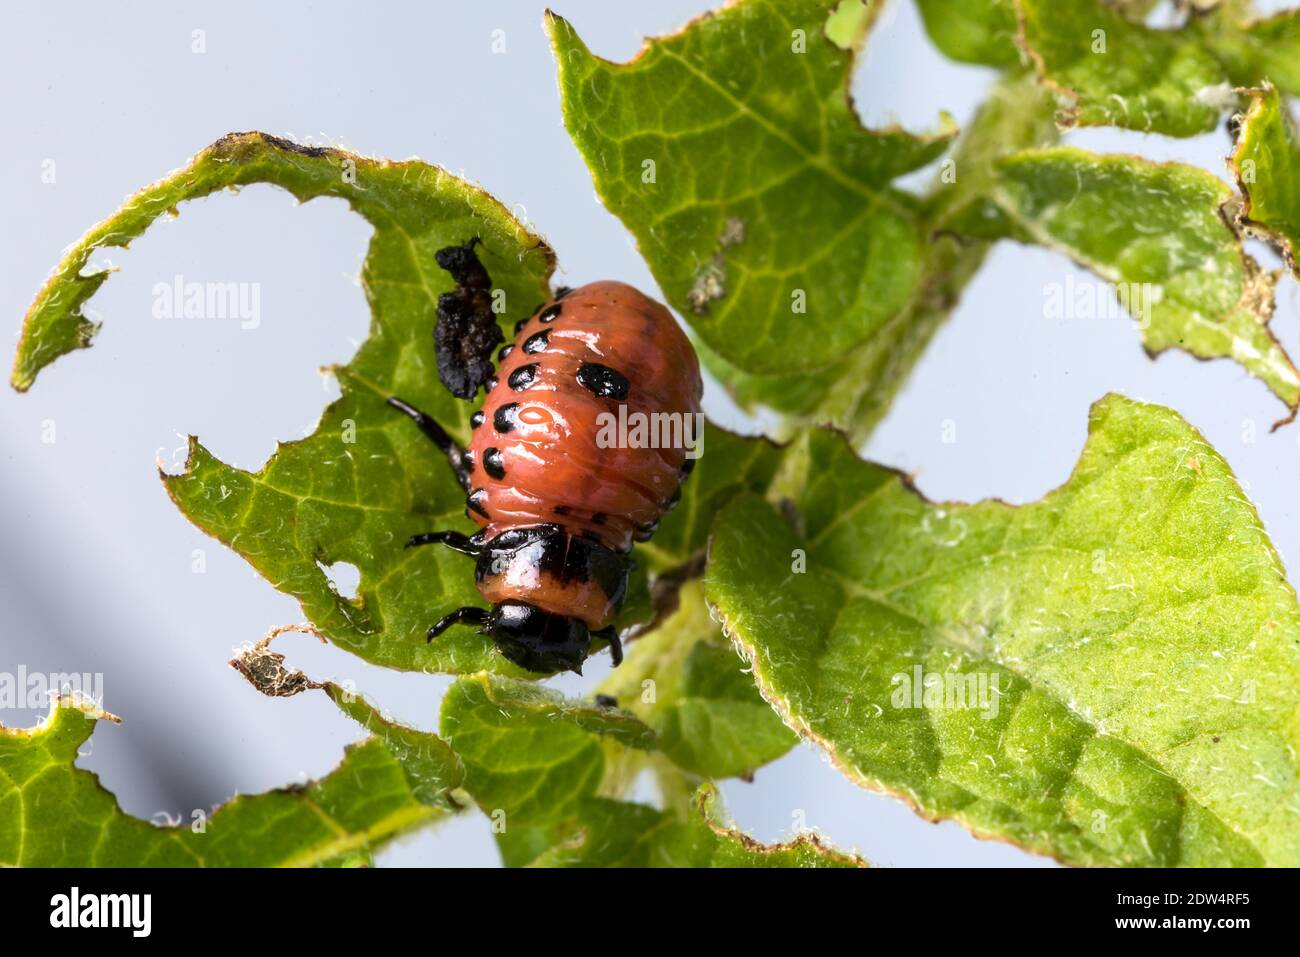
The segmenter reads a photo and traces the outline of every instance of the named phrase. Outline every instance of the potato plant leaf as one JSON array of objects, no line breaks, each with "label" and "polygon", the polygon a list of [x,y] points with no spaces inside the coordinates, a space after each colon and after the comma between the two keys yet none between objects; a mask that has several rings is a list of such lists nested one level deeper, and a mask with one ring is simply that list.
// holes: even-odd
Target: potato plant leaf
[{"label": "potato plant leaf", "polygon": [[1211,131],[1232,100],[1224,69],[1193,31],[1153,29],[1132,21],[1121,12],[1097,0],[1016,0],[1020,13],[1020,43],[1035,64],[1041,80],[1057,93],[1062,105],[1060,120],[1065,125],[1108,125],[1183,137]]},{"label": "potato plant leaf", "polygon": [[866,867],[861,857],[832,849],[815,834],[802,834],[782,844],[764,845],[726,823],[717,786],[705,783],[692,797],[687,820],[645,805],[590,797],[579,805],[576,816],[566,822],[559,843],[538,857],[532,866],[597,867],[678,867],[757,868]]},{"label": "potato plant leaf", "polygon": [[653,752],[660,742],[654,732],[630,713],[617,707],[570,701],[530,683],[488,674],[460,678],[448,693],[442,708],[442,732],[465,761],[465,787],[491,822],[507,866],[835,866],[860,864],[859,859],[832,851],[819,841],[805,836],[782,846],[766,847],[723,825],[715,789],[705,784],[683,810],[671,805],[663,809],[620,799],[649,761],[660,760]]},{"label": "potato plant leaf", "polygon": [[318,781],[255,795],[239,795],[208,816],[164,827],[127,815],[93,773],[74,767],[79,751],[106,713],[79,701],[61,699],[44,722],[33,729],[0,729],[0,865],[29,867],[352,866],[369,862],[371,852],[393,837],[438,820],[447,813],[445,789],[430,787],[436,781],[454,783],[460,771],[444,745],[430,734],[427,747],[398,756],[381,736],[372,737],[348,747],[338,768]]},{"label": "potato plant leaf", "polygon": [[582,798],[595,795],[606,778],[614,754],[630,749],[641,751],[655,748],[655,733],[629,712],[588,702],[575,702],[528,682],[485,674],[461,678],[449,689],[442,703],[440,731],[465,763],[465,788],[491,822],[506,866],[526,865],[555,841],[554,827]]},{"label": "potato plant leaf", "polygon": [[[1036,65],[1041,80],[1057,93],[1062,105],[1061,122],[1066,125],[1108,125],[1185,137],[1212,130],[1223,113],[1235,105],[1234,87],[1252,87],[1269,82],[1289,94],[1300,94],[1300,10],[1287,10],[1268,17],[1256,17],[1252,0],[1231,0],[1188,14],[1186,25],[1169,29],[1149,28],[1140,22],[1155,5],[1149,0],[1125,3],[1096,0],[1007,0],[1020,10],[1019,44]],[[946,0],[919,0],[923,10],[934,8],[926,21],[934,41],[950,57],[997,64],[1001,0],[978,0],[958,14]]]},{"label": "potato plant leaf", "polygon": [[1001,160],[999,202],[1025,238],[1061,252],[1090,269],[1112,287],[1086,286],[1068,294],[1064,284],[1043,302],[1047,313],[1095,319],[1118,300],[1139,321],[1143,342],[1152,355],[1175,346],[1201,358],[1231,357],[1264,383],[1294,413],[1300,400],[1300,373],[1270,331],[1276,276],[1267,272],[1242,250],[1241,240],[1221,210],[1235,198],[1230,186],[1200,168],[1176,163],[1159,164],[1130,155],[1101,155],[1069,146],[1025,151]]},{"label": "potato plant leaf", "polygon": [[1206,14],[1192,19],[1190,26],[1197,31],[1203,43],[1220,61],[1234,85],[1251,88],[1268,81],[1290,95],[1300,94],[1300,9],[1285,10],[1269,17],[1256,18],[1251,8],[1253,4],[1239,0],[1228,0]]},{"label": "potato plant leaf", "polygon": [[948,316],[989,249],[986,243],[970,241],[971,237],[998,239],[1008,231],[1006,219],[988,199],[998,155],[1056,141],[1052,101],[1033,80],[1013,75],[996,85],[953,152],[951,167],[942,171],[919,211],[921,232],[929,238],[922,251],[922,267],[909,306],[893,314],[870,338],[815,374],[800,371],[761,373],[730,363],[697,337],[697,349],[707,367],[747,409],[763,405],[783,414],[789,428],[802,424],[831,424],[863,440],[880,420],[937,329]]},{"label": "potato plant leaf", "polygon": [[706,423],[700,454],[690,475],[684,483],[681,505],[663,517],[654,536],[649,542],[638,544],[634,552],[635,559],[657,572],[679,567],[704,550],[713,515],[734,496],[746,491],[766,492],[776,477],[783,455],[780,447],[764,439],[741,436]]},{"label": "potato plant leaf", "polygon": [[697,776],[719,778],[746,775],[789,751],[798,740],[768,703],[761,698],[746,667],[709,614],[701,582],[694,581],[681,588],[679,609],[660,628],[630,644],[625,662],[602,683],[598,691],[612,697],[656,731],[659,750],[678,767]]},{"label": "potato plant leaf", "polygon": [[1251,91],[1252,101],[1240,128],[1237,144],[1230,161],[1244,199],[1241,220],[1251,231],[1260,233],[1276,243],[1293,273],[1300,276],[1297,252],[1300,247],[1300,144],[1294,123],[1276,88],[1269,87]]},{"label": "potato plant leaf", "polygon": [[385,746],[401,766],[407,777],[412,793],[421,803],[453,812],[463,810],[453,793],[464,781],[464,767],[459,757],[448,744],[436,735],[402,725],[383,715],[361,696],[332,683],[326,683],[323,688],[339,708]]},{"label": "potato plant leaf", "polygon": [[[565,19],[549,14],[547,23],[556,53],[566,126],[590,167],[601,201],[630,228],[661,288],[710,351],[744,372],[764,374],[806,372],[826,366],[869,338],[909,302],[921,270],[924,241],[914,201],[891,184],[895,177],[925,165],[943,152],[951,131],[925,138],[894,129],[875,131],[862,128],[846,95],[855,52],[826,29],[834,4],[821,0],[745,0],[695,21],[677,35],[651,40],[632,62],[618,65],[594,56]],[[861,5],[852,38],[861,38],[879,4]]]},{"label": "potato plant leaf", "polygon": [[822,746],[851,780],[904,797],[925,818],[954,818],[978,835],[1001,838],[1078,865],[1297,865],[1300,861],[1300,779],[1296,753],[1296,717],[1300,712],[1300,607],[1258,517],[1222,458],[1176,412],[1111,396],[1094,406],[1086,447],[1070,480],[1034,504],[931,504],[894,472],[859,461],[836,435],[812,432],[793,448],[811,479],[796,504],[802,529],[793,530],[765,500],[745,496],[727,506],[715,527],[706,587],[732,638],[752,664],[760,690],[802,734]]},{"label": "potato plant leaf", "polygon": [[[435,264],[437,250],[479,238],[477,251],[508,308],[499,318],[506,329],[546,298],[554,254],[495,200],[439,168],[416,161],[392,163],[327,148],[304,147],[259,132],[229,135],[197,155],[186,167],[145,189],[74,245],[29,310],[15,366],[14,384],[26,389],[39,369],[70,349],[89,344],[90,329],[81,308],[108,274],[86,272],[92,253],[104,247],[126,245],[160,215],[175,212],[178,204],[227,188],[262,182],[282,187],[304,201],[320,196],[340,197],[375,227],[361,276],[373,316],[370,335],[347,365],[335,368],[343,396],[328,407],[311,437],[282,445],[258,473],[226,466],[192,438],[184,473],[164,476],[168,492],[191,521],[238,552],[276,587],[298,598],[311,621],[335,643],[369,661],[398,669],[458,672],[494,669],[517,673],[474,629],[453,629],[432,645],[423,639],[427,627],[449,608],[479,602],[465,558],[440,548],[404,549],[404,542],[414,533],[445,528],[473,531],[463,512],[463,495],[438,452],[409,421],[384,404],[395,393],[436,417],[464,439],[470,405],[453,400],[438,381],[432,336],[438,295],[453,288],[451,276]],[[356,599],[337,594],[323,568],[338,562],[355,564],[361,575]]]},{"label": "potato plant leaf", "polygon": [[286,631],[304,631],[304,626],[287,626],[275,629],[260,642],[245,647],[229,664],[250,682],[255,690],[269,697],[290,697],[308,690],[323,690],[341,711],[382,742],[403,767],[415,796],[424,803],[455,812],[464,809],[452,793],[463,782],[464,770],[459,758],[446,743],[435,735],[395,723],[354,691],[331,682],[318,682],[286,664],[285,656],[271,648],[273,640]]},{"label": "potato plant leaf", "polygon": [[1011,68],[1019,62],[1020,54],[1015,42],[1018,24],[1013,0],[916,0],[926,31],[935,45],[948,58],[961,62]]}]

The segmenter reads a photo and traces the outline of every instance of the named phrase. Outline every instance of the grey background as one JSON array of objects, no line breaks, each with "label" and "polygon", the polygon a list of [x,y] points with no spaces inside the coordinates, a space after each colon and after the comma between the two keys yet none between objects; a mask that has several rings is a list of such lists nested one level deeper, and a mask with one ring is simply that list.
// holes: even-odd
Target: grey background
[{"label": "grey background", "polygon": [[[234,648],[302,614],[232,553],[201,535],[176,512],[155,478],[155,461],[174,467],[184,434],[195,433],[222,459],[253,470],[284,440],[306,433],[335,389],[316,369],[349,358],[369,322],[357,277],[369,230],[337,200],[302,205],[267,186],[189,204],[112,260],[123,268],[90,304],[106,322],[94,348],[55,363],[26,397],[0,389],[0,670],[104,672],[106,707],[126,717],[123,727],[101,727],[81,765],[96,771],[132,814],[177,814],[328,771],[359,730],[319,694],[275,701],[257,696],[225,663]],[[565,284],[614,277],[655,289],[623,226],[594,200],[590,177],[564,131],[540,1],[492,3],[136,3],[127,12],[104,4],[36,3],[9,5],[0,43],[1,310],[15,339],[25,308],[65,246],[125,198],[227,131],[258,129],[396,159],[417,156],[472,178],[525,215],[558,251]],[[997,249],[865,451],[871,458],[914,472],[923,492],[937,498],[1032,500],[1065,479],[1083,443],[1088,405],[1109,390],[1174,406],[1207,435],[1245,482],[1288,566],[1300,555],[1295,510],[1299,427],[1266,433],[1282,406],[1235,365],[1171,354],[1149,362],[1130,320],[1045,320],[1042,290],[1075,271],[1061,256],[1005,244]],[[1009,845],[976,841],[954,824],[927,825],[896,801],[857,790],[806,747],[743,782],[726,782],[726,800],[739,823],[763,840],[787,837],[797,817],[882,865],[1046,865]],[[853,82],[863,120],[931,128],[942,108],[967,121],[992,76],[988,70],[949,64],[928,44],[911,3],[893,0]],[[278,647],[312,676],[349,679],[402,721],[432,729],[445,679],[377,670],[310,639],[286,637]],[[601,56],[629,59],[645,35],[669,32],[712,3],[694,0],[642,4],[552,0]],[[151,286],[180,274],[188,280],[260,282],[262,326],[252,331],[233,322],[153,320]],[[497,859],[485,820],[471,815],[385,850],[381,861],[395,865],[494,865]],[[1196,162],[1223,176],[1224,134],[1179,141],[1107,130],[1070,135],[1081,146]],[[1289,349],[1297,346],[1297,286],[1284,279],[1275,330]],[[717,388],[708,390],[706,410],[732,427],[747,425]],[[584,683],[560,681],[571,692],[598,681],[609,664],[603,655]],[[0,713],[6,725],[32,724],[36,712]],[[940,442],[943,420],[956,422],[957,443]],[[206,53],[192,53],[192,30],[206,31]],[[492,30],[504,30],[506,53],[492,53]],[[44,161],[55,162],[56,183],[41,182]],[[196,548],[205,554],[206,573],[192,572]],[[52,421],[56,442],[41,441]]]}]

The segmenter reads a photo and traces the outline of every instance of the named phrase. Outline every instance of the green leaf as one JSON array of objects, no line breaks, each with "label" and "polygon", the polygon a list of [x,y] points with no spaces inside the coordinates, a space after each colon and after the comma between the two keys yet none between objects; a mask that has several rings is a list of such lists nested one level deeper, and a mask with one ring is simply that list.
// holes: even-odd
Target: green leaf
[{"label": "green leaf", "polygon": [[867,867],[863,858],[831,849],[814,834],[804,834],[779,845],[763,845],[724,822],[720,796],[715,785],[701,785],[691,801],[689,818],[685,821],[645,805],[595,798],[587,799],[579,805],[577,816],[567,821],[561,842],[541,855],[532,866],[597,867],[691,867],[750,868]]},{"label": "green leaf", "polygon": [[[767,698],[855,782],[902,796],[927,819],[955,818],[978,835],[1001,838],[1078,865],[1297,865],[1300,861],[1300,607],[1261,523],[1223,459],[1176,412],[1111,396],[1093,407],[1088,441],[1070,481],[1037,502],[1016,508],[994,500],[970,505],[927,503],[897,473],[859,461],[836,435],[810,433],[790,453],[801,458],[811,481],[797,503],[803,529],[794,532],[770,505],[752,496],[731,503],[715,525],[707,590]],[[807,552],[807,573],[790,573],[795,548]],[[927,682],[942,682],[940,700],[926,699]]]},{"label": "green leaf", "polygon": [[1058,93],[1062,106],[1060,121],[1065,125],[1097,126],[1107,125],[1183,137],[1213,130],[1231,101],[1225,70],[1193,31],[1152,29],[1131,21],[1121,13],[1096,0],[1017,0],[1021,15],[1021,43],[1034,62],[1042,81]]},{"label": "green leaf", "polygon": [[259,692],[269,697],[291,697],[308,690],[323,690],[345,714],[382,742],[403,768],[413,793],[421,802],[451,811],[461,811],[462,805],[451,793],[463,783],[464,769],[459,758],[446,743],[435,735],[395,723],[353,691],[330,682],[316,682],[303,673],[286,665],[285,656],[270,647],[274,639],[286,631],[313,633],[308,626],[287,626],[273,630],[261,642],[245,647],[229,664]]},{"label": "green leaf", "polygon": [[454,812],[462,809],[452,792],[462,785],[465,771],[462,762],[448,744],[436,735],[419,731],[393,721],[382,714],[359,695],[332,683],[326,683],[322,687],[339,708],[383,744],[404,770],[413,795],[420,803]]},{"label": "green leaf", "polygon": [[1277,244],[1292,272],[1300,276],[1297,253],[1300,248],[1300,147],[1295,126],[1277,90],[1270,87],[1251,92],[1252,102],[1241,125],[1236,146],[1230,159],[1244,202],[1240,220],[1251,231],[1261,234]]},{"label": "green leaf", "polygon": [[1015,43],[1018,26],[1013,0],[916,0],[929,37],[944,55],[955,61],[1003,67],[1019,64],[1020,55]]},{"label": "green leaf", "polygon": [[1269,81],[1290,95],[1300,94],[1300,9],[1286,10],[1268,18],[1254,19],[1250,11],[1251,3],[1228,2],[1203,17],[1192,18],[1191,24],[1207,47],[1220,60],[1234,85],[1251,88]]},{"label": "green leaf", "polygon": [[681,588],[679,609],[661,627],[630,644],[625,662],[603,682],[599,690],[642,719],[657,733],[659,750],[681,769],[703,777],[745,776],[789,751],[798,740],[772,708],[761,698],[745,665],[710,617],[701,582],[693,581]]},{"label": "green leaf", "polygon": [[388,840],[446,815],[445,793],[429,790],[434,780],[453,780],[443,744],[430,734],[428,747],[397,756],[381,736],[349,746],[339,767],[317,782],[251,796],[238,796],[214,812],[197,832],[193,821],[163,828],[125,814],[93,773],[74,767],[80,747],[89,739],[97,720],[113,716],[71,699],[61,699],[44,723],[32,730],[0,728],[0,864],[25,867],[352,866],[368,862],[370,854]]},{"label": "green leaf", "polygon": [[441,732],[465,763],[465,788],[492,822],[506,865],[525,865],[554,842],[554,825],[583,798],[597,795],[618,752],[629,748],[642,751],[655,747],[655,734],[631,713],[590,703],[568,701],[557,694],[527,682],[484,674],[459,679],[442,700]]},{"label": "green leaf", "polygon": [[[1001,162],[1000,204],[1024,237],[1069,256],[1114,287],[1077,289],[1067,302],[1067,287],[1046,291],[1045,309],[1065,315],[1084,306],[1096,310],[1117,297],[1139,321],[1144,345],[1152,355],[1174,346],[1202,358],[1231,357],[1258,378],[1294,412],[1300,402],[1300,374],[1269,328],[1277,279],[1244,253],[1240,238],[1221,214],[1221,208],[1235,200],[1232,188],[1202,169],[1177,163],[1158,164],[1130,155],[1099,155],[1073,147],[1021,152]],[[1075,301],[1082,292],[1091,298],[1081,306]]]},{"label": "green leaf", "polygon": [[815,375],[800,373],[764,375],[741,371],[697,342],[702,361],[728,387],[743,407],[767,406],[785,414],[790,424],[834,424],[862,442],[884,415],[935,332],[956,305],[965,286],[982,263],[989,245],[969,238],[996,239],[1012,232],[1005,216],[990,200],[997,158],[1018,149],[1052,143],[1057,137],[1051,100],[1031,77],[1009,76],[997,84],[958,143],[952,157],[951,176],[939,175],[927,199],[922,230],[930,237],[924,251],[921,271],[909,305],[889,319],[869,340]]},{"label": "green leaf", "polygon": [[[423,638],[428,627],[445,610],[479,601],[466,558],[438,548],[403,549],[411,534],[441,528],[474,530],[463,514],[463,495],[439,453],[409,421],[384,404],[395,393],[434,416],[460,437],[466,436],[469,406],[453,399],[437,379],[432,335],[437,297],[455,284],[433,261],[436,250],[478,237],[480,256],[508,305],[500,320],[506,328],[546,298],[554,256],[540,239],[527,231],[495,200],[442,170],[417,161],[390,163],[331,149],[302,147],[262,133],[230,134],[196,156],[186,167],[135,195],[121,210],[75,244],[30,309],[13,374],[16,387],[27,388],[38,370],[68,350],[88,344],[90,330],[81,308],[107,274],[83,274],[94,251],[107,246],[125,246],[162,213],[175,213],[178,203],[249,183],[271,183],[305,201],[321,195],[343,198],[375,227],[361,277],[373,315],[370,335],[348,365],[334,369],[343,390],[309,438],[281,445],[262,469],[252,474],[223,464],[192,438],[185,473],[163,478],[176,504],[197,526],[232,547],[278,588],[298,598],[309,618],[331,641],[371,662],[399,669],[454,672],[496,669],[519,674],[473,629],[455,629],[433,644]],[[348,562],[361,571],[356,599],[337,594],[322,566]]]},{"label": "green leaf", "polygon": [[695,461],[695,467],[683,486],[682,505],[663,517],[653,539],[636,547],[635,557],[657,573],[683,566],[704,549],[713,517],[720,508],[738,494],[747,491],[765,492],[775,479],[784,454],[779,446],[765,439],[737,435],[706,422],[699,456]]},{"label": "green leaf", "polygon": [[633,62],[619,65],[594,57],[567,21],[552,14],[546,19],[559,65],[565,124],[590,167],[600,200],[628,225],[668,301],[684,315],[708,350],[744,372],[764,374],[806,372],[834,363],[847,350],[866,341],[909,302],[921,269],[924,242],[914,200],[891,185],[893,178],[925,165],[944,151],[949,134],[921,138],[897,129],[863,130],[846,95],[854,54],[842,46],[848,34],[861,37],[876,5],[854,19],[851,31],[837,14],[833,40],[825,34],[831,4],[820,0],[744,0],[698,20],[674,36],[651,40]]},{"label": "green leaf", "polygon": [[527,682],[484,674],[461,678],[449,690],[442,707],[442,732],[463,759],[466,772],[464,787],[491,821],[506,866],[823,866],[858,862],[853,858],[830,851],[814,839],[802,838],[768,849],[722,826],[713,788],[703,787],[684,818],[676,809],[659,809],[618,799],[655,757],[651,752],[660,743],[653,731],[627,710],[572,701]]}]

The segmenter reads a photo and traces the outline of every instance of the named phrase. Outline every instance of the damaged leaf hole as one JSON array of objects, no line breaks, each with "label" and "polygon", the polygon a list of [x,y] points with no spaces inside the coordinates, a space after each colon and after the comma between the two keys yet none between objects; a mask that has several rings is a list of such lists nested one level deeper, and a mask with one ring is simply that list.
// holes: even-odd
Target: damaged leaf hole
[{"label": "damaged leaf hole", "polygon": [[353,602],[358,601],[358,592],[361,576],[359,568],[353,564],[341,561],[330,564],[318,560],[317,565],[328,580],[333,591],[342,598]]},{"label": "damaged leaf hole", "polygon": [[732,216],[726,219],[717,243],[717,249],[710,261],[697,270],[694,281],[686,297],[692,312],[698,315],[706,314],[712,302],[722,298],[727,294],[727,273],[724,253],[745,240],[745,223],[741,218]]}]

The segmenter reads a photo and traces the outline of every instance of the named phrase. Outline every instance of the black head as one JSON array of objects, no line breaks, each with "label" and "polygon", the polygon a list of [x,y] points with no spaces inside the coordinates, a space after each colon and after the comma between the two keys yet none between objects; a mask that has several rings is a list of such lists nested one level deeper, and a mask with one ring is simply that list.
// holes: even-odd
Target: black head
[{"label": "black head", "polygon": [[544,673],[570,670],[581,674],[581,667],[590,650],[591,638],[588,628],[582,620],[550,613],[523,602],[503,602],[493,607],[481,631],[490,636],[507,659],[530,671]]}]

